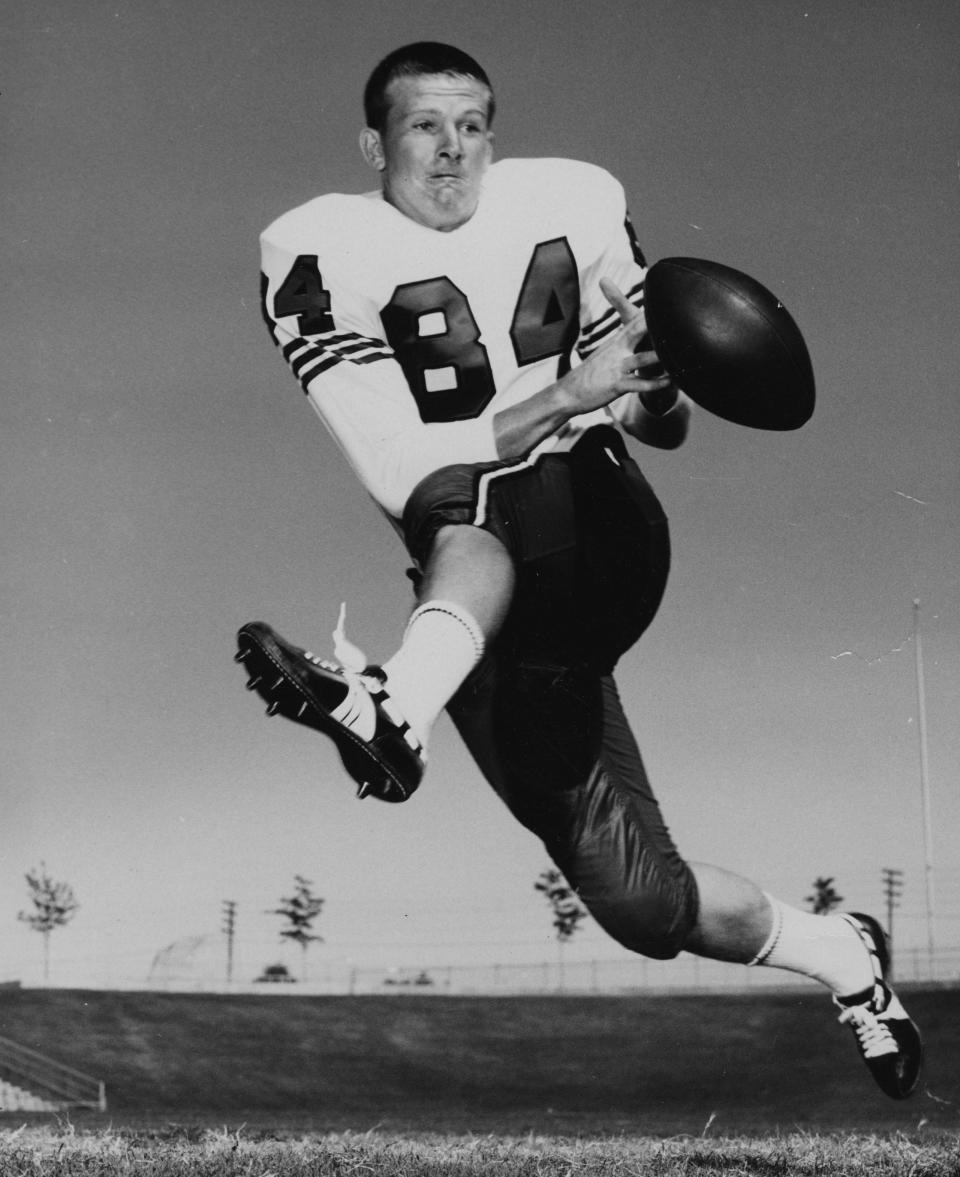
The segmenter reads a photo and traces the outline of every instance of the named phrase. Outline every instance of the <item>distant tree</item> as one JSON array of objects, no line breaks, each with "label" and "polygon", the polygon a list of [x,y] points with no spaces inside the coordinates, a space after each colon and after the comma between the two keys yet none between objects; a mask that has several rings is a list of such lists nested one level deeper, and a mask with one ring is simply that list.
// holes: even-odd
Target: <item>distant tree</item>
[{"label": "distant tree", "polygon": [[535,889],[544,895],[550,906],[558,947],[558,956],[560,972],[560,989],[564,987],[564,961],[563,948],[570,940],[582,921],[589,914],[580,902],[577,896],[558,869],[551,867],[542,871],[534,885]]},{"label": "distant tree", "polygon": [[45,863],[41,863],[40,869],[30,871],[25,875],[32,910],[18,912],[18,918],[43,935],[43,976],[45,985],[49,982],[49,938],[52,931],[69,923],[79,906],[71,886],[67,883],[54,881],[46,871]]},{"label": "distant tree", "polygon": [[544,894],[550,905],[557,939],[563,944],[569,941],[581,922],[588,914],[560,871],[555,868],[546,868],[540,875],[534,885],[535,889]]},{"label": "distant tree", "polygon": [[313,882],[296,874],[294,893],[290,896],[282,898],[279,906],[270,913],[279,915],[288,921],[288,926],[282,929],[280,933],[281,938],[293,941],[299,944],[302,952],[302,963],[303,979],[307,980],[307,950],[311,942],[322,942],[323,938],[319,935],[312,932],[313,923],[322,910],[325,900],[314,895],[312,891]]},{"label": "distant tree", "polygon": [[835,881],[834,877],[817,877],[813,883],[813,893],[805,898],[805,902],[809,905],[813,914],[828,914],[843,902],[844,897],[838,894],[833,885]]}]

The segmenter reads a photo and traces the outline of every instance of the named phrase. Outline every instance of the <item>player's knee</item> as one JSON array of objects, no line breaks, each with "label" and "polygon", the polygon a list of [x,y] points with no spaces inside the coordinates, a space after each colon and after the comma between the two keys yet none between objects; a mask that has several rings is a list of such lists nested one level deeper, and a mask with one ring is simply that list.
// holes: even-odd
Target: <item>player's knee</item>
[{"label": "player's knee", "polygon": [[696,922],[696,899],[689,882],[681,880],[677,885],[660,890],[590,902],[586,896],[581,896],[594,917],[609,935],[630,951],[653,959],[666,960],[675,958],[683,948]]},{"label": "player's knee", "polygon": [[515,573],[512,559],[503,544],[495,537],[473,525],[448,525],[441,528],[435,536],[424,572],[419,594],[421,600],[453,600],[464,606],[476,620],[488,642],[501,628],[511,602],[515,583]]},{"label": "player's knee", "polygon": [[425,567],[436,547],[438,536],[451,526],[455,532],[461,527],[468,529],[476,520],[476,487],[478,474],[486,467],[458,464],[442,468],[425,477],[414,489],[404,509],[402,524],[404,538],[409,552],[421,567]]},{"label": "player's knee", "polygon": [[493,575],[513,577],[513,561],[505,546],[498,538],[474,524],[448,523],[439,527],[434,536],[427,562],[429,567],[445,567],[449,564],[458,565],[464,560],[470,560],[476,566],[485,568]]}]

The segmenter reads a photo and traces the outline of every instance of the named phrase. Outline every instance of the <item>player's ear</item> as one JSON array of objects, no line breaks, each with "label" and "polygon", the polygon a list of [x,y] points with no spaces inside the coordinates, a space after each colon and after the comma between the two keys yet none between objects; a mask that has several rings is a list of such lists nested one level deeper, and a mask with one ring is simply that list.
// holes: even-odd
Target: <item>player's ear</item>
[{"label": "player's ear", "polygon": [[385,161],[381,137],[377,131],[369,127],[364,127],[360,134],[359,141],[361,153],[369,167],[381,172],[385,166]]}]

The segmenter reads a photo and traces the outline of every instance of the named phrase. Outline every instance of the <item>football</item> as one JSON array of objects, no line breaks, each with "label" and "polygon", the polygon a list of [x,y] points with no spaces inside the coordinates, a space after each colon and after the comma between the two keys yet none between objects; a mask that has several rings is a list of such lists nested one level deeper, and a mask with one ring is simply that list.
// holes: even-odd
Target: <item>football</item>
[{"label": "football", "polygon": [[654,351],[670,377],[694,402],[715,415],[739,425],[768,430],[795,430],[810,420],[815,405],[815,379],[807,346],[795,321],[779,299],[758,281],[739,271],[713,261],[683,257],[658,259],[648,270],[645,281],[646,321]]}]

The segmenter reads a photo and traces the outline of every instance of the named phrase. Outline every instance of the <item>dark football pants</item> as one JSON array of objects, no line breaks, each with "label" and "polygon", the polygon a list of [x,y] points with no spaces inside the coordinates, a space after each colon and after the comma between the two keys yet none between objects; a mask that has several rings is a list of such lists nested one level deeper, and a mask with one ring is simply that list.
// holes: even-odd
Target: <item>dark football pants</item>
[{"label": "dark football pants", "polygon": [[505,543],[517,567],[517,587],[506,625],[447,709],[481,771],[519,821],[536,834],[598,923],[617,941],[644,955],[664,959],[677,955],[696,919],[697,899],[694,879],[671,839],[650,786],[638,748],[625,717],[611,673],[617,658],[639,638],[657,612],[669,568],[669,533],[663,510],[613,428],[591,429],[570,453],[545,455],[532,465],[449,466],[428,477],[414,491],[403,518],[411,555],[422,564],[439,526],[478,521]]}]

